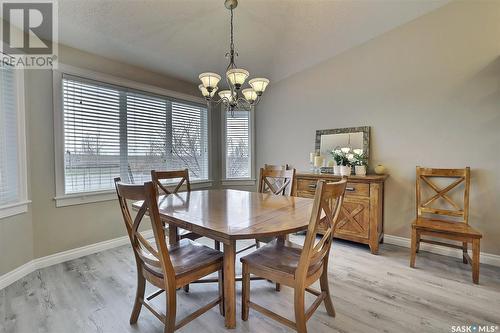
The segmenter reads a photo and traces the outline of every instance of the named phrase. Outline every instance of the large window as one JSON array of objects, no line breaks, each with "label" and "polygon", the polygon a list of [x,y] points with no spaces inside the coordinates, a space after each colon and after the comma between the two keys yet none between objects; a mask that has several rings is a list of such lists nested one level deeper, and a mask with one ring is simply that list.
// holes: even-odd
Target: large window
[{"label": "large window", "polygon": [[0,218],[27,211],[26,190],[26,179],[24,126],[24,92],[22,78],[23,71],[15,70],[12,66],[0,62]]},{"label": "large window", "polygon": [[71,194],[109,190],[114,188],[113,179],[119,176],[126,181],[134,183],[141,183],[150,179],[150,170],[155,169],[163,170],[189,168],[191,180],[208,180],[208,125],[207,110],[205,106],[95,81],[69,75],[63,75],[62,80],[63,102],[62,100],[64,140],[64,194]]},{"label": "large window", "polygon": [[251,118],[250,120],[251,112],[245,111],[236,111],[232,113],[225,113],[224,131],[225,135],[225,179],[246,179],[251,178]]}]

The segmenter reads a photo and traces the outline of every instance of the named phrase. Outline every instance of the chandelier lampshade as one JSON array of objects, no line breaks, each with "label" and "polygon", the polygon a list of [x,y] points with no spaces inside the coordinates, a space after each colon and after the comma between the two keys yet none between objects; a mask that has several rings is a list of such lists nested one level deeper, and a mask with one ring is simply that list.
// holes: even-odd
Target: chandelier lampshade
[{"label": "chandelier lampshade", "polygon": [[232,103],[233,102],[233,98],[234,94],[230,91],[232,90],[223,90],[218,93],[218,94],[220,98],[226,102]]},{"label": "chandelier lampshade", "polygon": [[256,92],[255,92],[253,88],[247,88],[242,90],[242,93],[247,101],[251,104],[252,104],[256,101],[258,97]]},{"label": "chandelier lampshade", "polygon": [[202,94],[204,98],[209,99],[213,97],[218,89],[218,87],[213,88],[213,90],[209,93],[207,89],[203,84],[200,84],[198,87]]},{"label": "chandelier lampshade", "polygon": [[249,76],[249,72],[244,69],[236,68],[232,69],[229,69],[226,74],[227,77],[230,83],[235,86],[236,89],[240,89],[248,77]]},{"label": "chandelier lampshade", "polygon": [[226,81],[228,88],[218,92],[219,100],[214,100],[215,92],[217,91],[221,76],[215,73],[209,72],[200,74],[199,77],[202,83],[199,88],[209,107],[214,103],[222,103],[231,114],[236,110],[242,110],[249,111],[253,109],[259,102],[270,81],[265,78],[254,78],[247,82],[252,88],[241,89],[251,74],[247,70],[236,67],[235,59],[238,55],[234,46],[234,32],[233,21],[234,15],[233,10],[238,6],[238,0],[225,0],[225,6],[230,12],[230,46],[229,51],[226,55],[229,59],[229,63],[227,67],[226,76]]},{"label": "chandelier lampshade", "polygon": [[254,90],[257,94],[259,96],[261,96],[267,87],[269,83],[269,80],[265,78],[255,78],[251,80],[250,79],[249,84]]},{"label": "chandelier lampshade", "polygon": [[207,72],[199,75],[199,79],[200,79],[204,87],[210,92],[216,88],[218,84],[221,79],[221,76],[215,73]]}]

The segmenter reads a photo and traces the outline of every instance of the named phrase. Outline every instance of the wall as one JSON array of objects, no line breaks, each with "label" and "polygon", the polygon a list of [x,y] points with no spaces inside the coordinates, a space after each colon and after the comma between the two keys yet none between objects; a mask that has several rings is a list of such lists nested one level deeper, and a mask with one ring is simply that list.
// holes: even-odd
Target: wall
[{"label": "wall", "polygon": [[372,166],[382,162],[388,167],[390,175],[386,189],[385,216],[385,230],[387,234],[410,237],[410,223],[415,214],[415,197],[414,192],[415,166],[444,167],[461,167],[468,166],[472,168],[471,224],[484,233],[482,251],[500,254],[500,170],[500,52],[500,2],[474,1],[454,2],[307,70],[271,85],[257,111],[257,165],[268,163],[290,163],[303,170],[307,170],[309,154],[314,148],[314,130],[368,125],[372,127]]}]

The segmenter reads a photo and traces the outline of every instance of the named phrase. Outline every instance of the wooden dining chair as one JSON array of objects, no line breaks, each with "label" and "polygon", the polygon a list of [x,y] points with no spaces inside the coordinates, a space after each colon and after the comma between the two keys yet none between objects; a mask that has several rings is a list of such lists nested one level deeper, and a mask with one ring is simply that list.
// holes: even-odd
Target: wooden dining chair
[{"label": "wooden dining chair", "polygon": [[[137,270],[137,287],[136,296],[129,324],[136,324],[143,305],[165,324],[164,333],[171,333],[180,328],[218,304],[222,315],[223,289],[222,271],[223,267],[223,256],[221,252],[196,243],[188,239],[181,240],[178,244],[167,246],[165,231],[159,213],[157,199],[157,188],[152,182],[148,182],[143,185],[134,185],[121,183],[120,178],[115,178],[115,185],[122,214],[135,257]],[[180,320],[176,321],[176,308],[177,300],[176,289],[188,284],[217,271],[219,275],[219,294],[217,298]],[[138,231],[143,219],[148,214],[154,234],[154,243],[146,239]],[[166,296],[166,315],[157,309],[150,301],[165,291]],[[133,219],[128,207],[128,201],[143,201],[142,205]],[[145,292],[146,281],[160,289],[145,298]]]},{"label": "wooden dining chair", "polygon": [[[336,183],[327,183],[323,180],[318,181],[316,193],[305,241],[303,247],[286,240],[275,240],[246,256],[240,259],[243,265],[242,314],[242,320],[248,320],[250,307],[301,333],[307,333],[306,323],[323,301],[328,315],[335,317],[335,312],[329,291],[328,278],[328,264],[329,254],[343,199],[347,180],[344,179]],[[264,307],[250,301],[250,274],[277,282],[290,287],[294,289],[295,322],[279,315]],[[317,296],[309,309],[305,310],[305,291]],[[327,228],[318,243],[316,237],[319,224],[324,224]],[[314,290],[309,286],[319,279],[321,291]]]},{"label": "wooden dining chair", "polygon": [[[416,219],[412,224],[411,249],[410,267],[415,268],[416,254],[419,250],[420,243],[427,243],[461,249],[463,254],[463,263],[469,263],[472,267],[473,282],[478,285],[479,279],[480,253],[480,241],[482,234],[469,225],[469,202],[470,180],[470,168],[458,169],[441,169],[416,167]],[[461,244],[454,244],[428,239],[423,239],[422,236],[427,236],[461,242]],[[444,187],[437,185],[433,179],[450,180]],[[457,191],[464,202],[457,202],[457,198],[452,196],[451,191]],[[426,189],[432,191],[431,196],[424,199],[422,192]],[[468,243],[472,243],[472,260],[468,254]]]},{"label": "wooden dining chair", "polygon": [[[158,188],[158,192],[168,195],[175,193],[177,193],[185,186],[186,191],[191,192],[191,187],[188,168],[183,170],[165,171],[161,171],[151,170],[151,178],[153,182]],[[183,229],[180,229],[177,240],[188,239],[194,240],[203,237],[195,233]],[[168,184],[163,183],[162,181],[176,180],[175,179],[179,180],[176,183]],[[215,249],[220,251],[220,242],[215,241]]]}]

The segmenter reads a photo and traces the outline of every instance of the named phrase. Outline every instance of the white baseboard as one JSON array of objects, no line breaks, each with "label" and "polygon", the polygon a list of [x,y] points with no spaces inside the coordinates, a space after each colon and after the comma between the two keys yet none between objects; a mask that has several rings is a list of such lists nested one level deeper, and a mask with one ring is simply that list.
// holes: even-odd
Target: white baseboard
[{"label": "white baseboard", "polygon": [[[82,257],[99,252],[121,246],[129,243],[129,237],[127,236],[117,238],[93,244],[74,249],[35,259],[1,276],[0,277],[0,290],[6,287],[29,274],[37,270],[57,264]],[[154,237],[152,230],[148,230],[141,233],[146,238]]]},{"label": "white baseboard", "polygon": [[[426,243],[420,243],[420,250],[442,255],[458,258],[462,258],[462,250]],[[384,234],[384,241],[385,243],[399,246],[409,248],[411,247],[411,240],[408,238]],[[480,263],[487,264],[500,267],[500,255],[496,255],[488,253],[481,252],[480,257]]]}]

